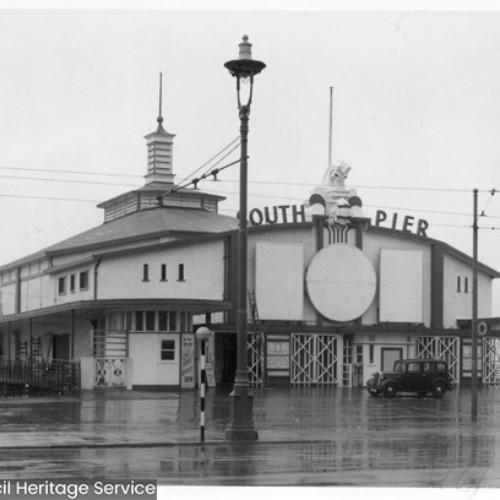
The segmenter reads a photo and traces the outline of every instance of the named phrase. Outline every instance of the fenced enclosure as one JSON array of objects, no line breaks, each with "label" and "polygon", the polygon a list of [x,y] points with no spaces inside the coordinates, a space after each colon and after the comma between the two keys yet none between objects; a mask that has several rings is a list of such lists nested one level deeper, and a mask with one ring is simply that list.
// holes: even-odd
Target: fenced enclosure
[{"label": "fenced enclosure", "polygon": [[80,388],[81,384],[81,371],[79,362],[72,362],[67,360],[39,359],[12,359],[0,358],[0,395],[6,396],[24,394],[28,395],[40,393],[57,393],[66,392]]}]

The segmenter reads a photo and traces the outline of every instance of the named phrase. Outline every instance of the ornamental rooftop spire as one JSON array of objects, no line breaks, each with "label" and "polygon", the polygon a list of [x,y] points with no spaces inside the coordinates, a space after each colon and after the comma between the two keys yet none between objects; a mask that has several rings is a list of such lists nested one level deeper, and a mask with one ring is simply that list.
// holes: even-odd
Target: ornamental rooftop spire
[{"label": "ornamental rooftop spire", "polygon": [[154,182],[157,183],[167,183],[173,185],[174,181],[173,166],[173,138],[176,136],[167,132],[163,127],[162,104],[162,73],[160,73],[159,96],[159,112],[157,120],[158,126],[156,131],[145,136],[147,143],[147,174],[145,177],[147,184]]}]

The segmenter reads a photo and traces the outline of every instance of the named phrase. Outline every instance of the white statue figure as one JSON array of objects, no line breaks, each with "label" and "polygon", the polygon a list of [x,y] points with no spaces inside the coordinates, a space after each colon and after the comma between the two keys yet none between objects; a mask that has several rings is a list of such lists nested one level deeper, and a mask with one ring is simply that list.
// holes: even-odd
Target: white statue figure
[{"label": "white statue figure", "polygon": [[346,162],[342,161],[331,165],[327,170],[324,176],[323,181],[323,185],[338,186],[345,187],[345,181],[351,168]]}]

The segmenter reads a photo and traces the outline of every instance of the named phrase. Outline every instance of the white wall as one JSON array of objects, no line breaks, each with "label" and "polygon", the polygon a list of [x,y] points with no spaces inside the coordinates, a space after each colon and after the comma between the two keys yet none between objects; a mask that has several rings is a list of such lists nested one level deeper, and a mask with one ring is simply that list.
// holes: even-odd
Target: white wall
[{"label": "white wall", "polygon": [[[443,281],[443,326],[446,328],[456,328],[456,322],[457,318],[472,318],[472,266],[450,255],[445,255],[443,269],[444,276]],[[491,279],[483,273],[478,272],[478,317],[491,317],[492,303]],[[457,276],[461,276],[461,291],[457,292]],[[464,284],[466,276],[468,279],[468,291],[466,293]]]},{"label": "white wall", "polygon": [[[224,241],[217,241],[188,246],[171,248],[103,259],[99,268],[98,279],[98,299],[155,298],[197,299],[222,300],[224,288]],[[160,272],[162,263],[167,265],[167,281],[160,281]],[[178,267],[180,263],[184,264],[184,271],[185,281],[178,281]],[[143,264],[148,264],[150,281],[143,281]]]},{"label": "white wall", "polygon": [[[423,291],[422,302],[422,321],[426,326],[430,326],[431,312],[431,251],[430,246],[415,240],[410,239],[394,234],[380,234],[374,233],[364,233],[363,252],[373,265],[380,280],[380,257],[381,249],[420,251],[422,255],[422,287]],[[362,321],[364,325],[370,325],[377,324],[378,320],[378,310],[380,306],[380,293],[378,291],[372,304],[368,310],[363,316]]]},{"label": "white wall", "polygon": [[257,242],[256,249],[256,298],[258,306],[258,312],[260,319],[269,320],[292,320],[303,321],[304,289],[304,267],[303,244],[296,244]]},{"label": "white wall", "polygon": [[[178,385],[180,378],[180,334],[140,334],[130,333],[129,354],[133,366],[132,371],[132,385]],[[161,340],[175,340],[175,360],[161,361]]]},{"label": "white wall", "polygon": [[[396,322],[423,323],[423,254],[421,250],[380,249],[380,256],[379,294],[380,300],[379,305],[380,311],[379,316],[380,322]],[[425,292],[430,293],[430,289]]]}]

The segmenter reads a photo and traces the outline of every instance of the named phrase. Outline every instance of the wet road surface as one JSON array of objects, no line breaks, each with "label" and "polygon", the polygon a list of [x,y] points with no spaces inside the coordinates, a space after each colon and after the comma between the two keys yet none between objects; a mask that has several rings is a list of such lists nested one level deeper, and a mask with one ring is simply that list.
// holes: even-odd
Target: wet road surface
[{"label": "wet road surface", "polygon": [[443,399],[408,397],[392,399],[372,398],[361,389],[283,388],[255,390],[254,419],[260,437],[257,443],[229,443],[224,441],[224,430],[228,422],[229,401],[226,393],[210,389],[207,398],[207,444],[199,444],[198,396],[196,392],[166,393],[145,393],[133,391],[91,392],[69,397],[0,402],[0,479],[123,478],[156,478],[162,485],[293,485],[450,487],[457,488],[500,487],[500,388],[481,389],[478,400],[478,423],[472,423],[470,416],[470,390],[462,389],[447,393]]}]

